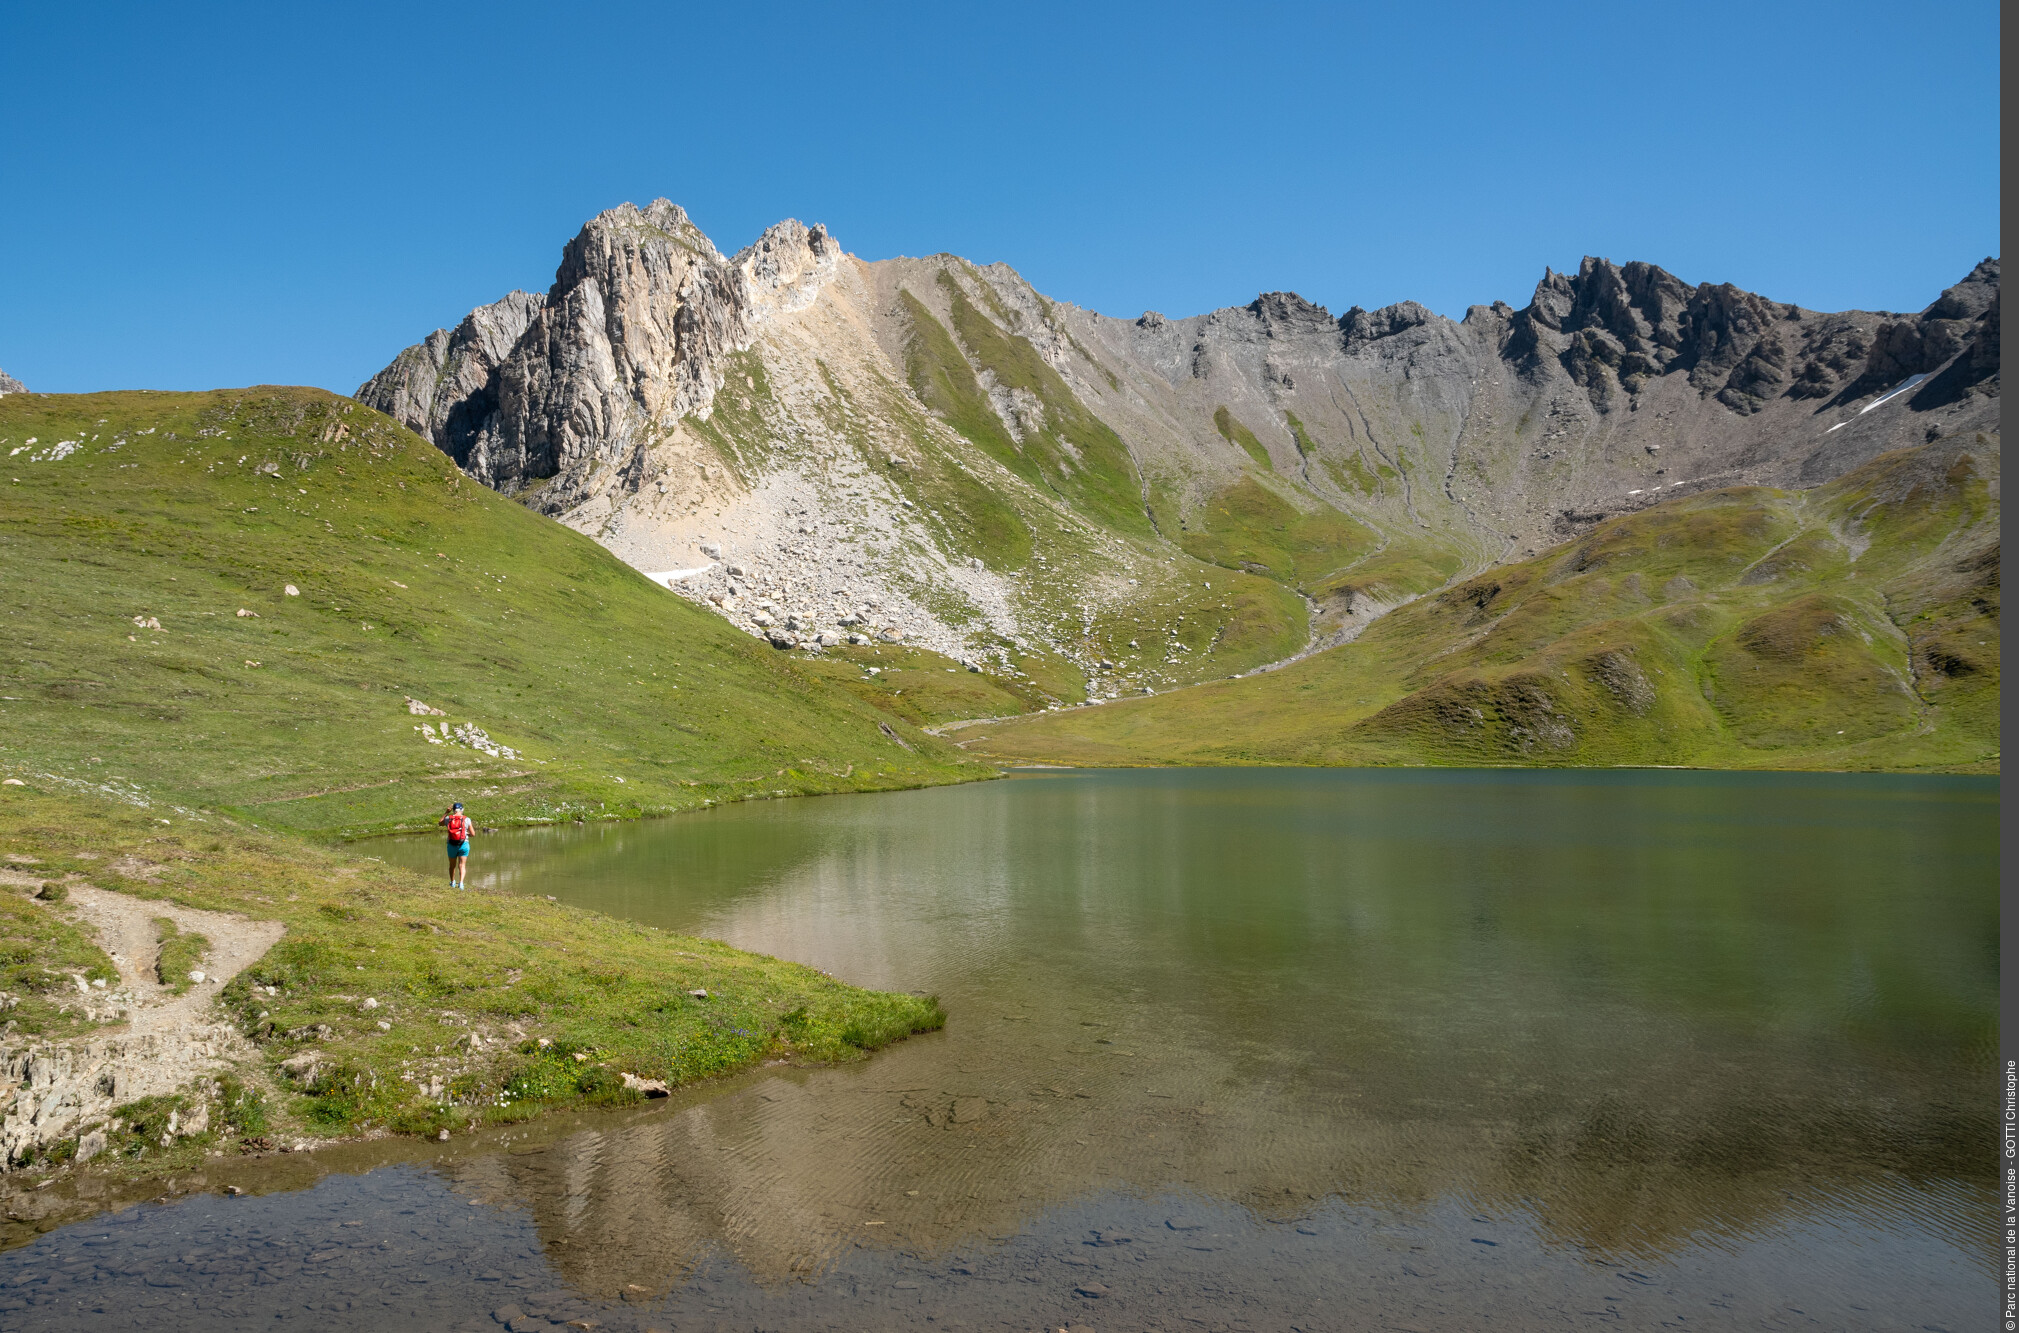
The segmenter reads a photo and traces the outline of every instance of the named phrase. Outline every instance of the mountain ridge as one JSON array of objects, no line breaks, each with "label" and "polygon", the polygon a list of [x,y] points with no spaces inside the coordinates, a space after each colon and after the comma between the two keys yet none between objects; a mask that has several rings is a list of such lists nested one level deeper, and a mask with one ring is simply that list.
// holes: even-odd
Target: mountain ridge
[{"label": "mountain ridge", "polygon": [[[669,201],[599,213],[569,244],[547,294],[515,293],[405,351],[357,394],[447,451],[471,475],[595,537],[627,561],[782,648],[903,640],[985,671],[1051,682],[1041,694],[1058,706],[1231,675],[1351,637],[1389,609],[1667,498],[1735,486],[1813,487],[1899,447],[1998,426],[1999,260],[1988,258],[1918,313],[1811,311],[1723,284],[1688,284],[1650,263],[1586,257],[1575,273],[1546,270],[1527,306],[1474,305],[1456,322],[1410,300],[1336,315],[1290,291],[1186,318],[1107,316],[1043,296],[1006,264],[976,265],[951,254],[861,261],[822,229],[787,220],[727,258]],[[1105,625],[1145,627],[1118,654]]]}]

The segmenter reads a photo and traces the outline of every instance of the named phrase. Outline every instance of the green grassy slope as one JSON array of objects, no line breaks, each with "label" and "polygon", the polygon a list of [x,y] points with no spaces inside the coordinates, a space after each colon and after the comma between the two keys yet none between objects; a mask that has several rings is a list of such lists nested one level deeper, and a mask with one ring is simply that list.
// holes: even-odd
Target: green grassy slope
[{"label": "green grassy slope", "polygon": [[1268,674],[1141,700],[997,724],[961,734],[971,751],[1011,760],[1096,763],[1504,764],[1996,769],[1998,754],[1998,441],[1979,435],[1892,453],[1809,493],[1744,488],[1678,499],[1600,525],[1586,536],[1527,562],[1496,568],[1383,616],[1353,643]]},{"label": "green grassy slope", "polygon": [[1299,507],[1249,474],[1237,483],[1215,494],[1178,523],[1178,542],[1186,552],[1202,562],[1262,575],[1290,585],[1310,589],[1322,578],[1372,551],[1378,538],[1370,529],[1330,507],[1311,503],[1308,509]]},{"label": "green grassy slope", "polygon": [[1083,514],[1120,533],[1141,537],[1153,535],[1142,502],[1141,482],[1126,446],[1115,432],[1087,408],[1026,338],[1006,332],[976,308],[953,277],[943,272],[938,277],[950,305],[954,334],[972,357],[974,367],[991,374],[999,387],[1040,404],[1042,415],[1020,444],[1013,441],[981,392],[978,379],[925,306],[906,293],[912,336],[907,349],[907,374],[927,402],[945,415],[947,422],[1019,474],[1052,490]]},{"label": "green grassy slope", "polygon": [[[431,823],[448,799],[464,799],[483,823],[665,811],[749,795],[909,786],[979,775],[954,751],[901,725],[634,572],[592,541],[464,479],[438,451],[371,410],[314,389],[261,388],[194,394],[8,395],[0,404],[0,563],[9,571],[0,610],[0,769],[185,805],[233,810],[261,824],[339,836]],[[410,713],[410,697],[444,715]]]},{"label": "green grassy slope", "polygon": [[[205,1078],[183,1093],[120,1107],[107,1131],[112,1163],[141,1173],[189,1165],[235,1142],[380,1129],[432,1135],[480,1122],[522,1121],[549,1107],[642,1100],[625,1075],[680,1085],[775,1058],[842,1061],[945,1022],[936,1000],[854,988],[807,967],[525,896],[453,892],[406,870],[292,837],[250,830],[221,815],[164,826],[150,811],[56,789],[32,777],[28,787],[0,787],[0,855],[53,883],[81,882],[146,899],[284,922],[283,940],[221,990],[220,1014],[249,1037],[261,1058],[226,1081],[238,1091],[209,1116],[210,1128],[167,1145],[159,1121],[207,1096]],[[34,940],[53,970],[117,979],[116,970],[59,912],[0,885],[0,948]],[[89,1026],[52,1011],[36,978],[4,977],[26,1000],[9,1012],[24,1034],[66,1035]],[[46,1146],[44,1157],[60,1163],[76,1152],[76,1138]]]},{"label": "green grassy slope", "polygon": [[[1230,443],[1242,448],[1258,466],[1268,471],[1274,471],[1273,463],[1265,448],[1252,431],[1235,417],[1224,404],[1216,408],[1213,419],[1215,427],[1219,434]],[[1300,447],[1302,441],[1299,430]]]}]

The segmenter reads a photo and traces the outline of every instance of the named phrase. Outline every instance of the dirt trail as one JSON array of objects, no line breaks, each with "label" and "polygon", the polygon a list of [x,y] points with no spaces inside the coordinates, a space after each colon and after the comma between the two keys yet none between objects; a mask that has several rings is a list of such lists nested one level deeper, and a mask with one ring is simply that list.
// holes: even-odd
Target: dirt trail
[{"label": "dirt trail", "polygon": [[[113,893],[71,880],[65,902],[43,905],[89,928],[120,971],[119,987],[78,997],[107,1027],[68,1039],[0,1038],[0,1172],[25,1159],[32,1151],[103,1124],[117,1107],[143,1097],[187,1092],[212,1075],[255,1055],[250,1042],[213,1009],[220,988],[267,952],[284,934],[284,925]],[[199,966],[205,978],[178,996],[155,977],[156,917],[167,917],[181,931],[203,935],[211,945]],[[208,1122],[207,1097],[197,1096],[181,1132],[198,1133]],[[0,869],[0,892],[35,887],[41,878]],[[89,1133],[77,1156],[80,1162],[105,1141],[103,1134]]]},{"label": "dirt trail", "polygon": [[[267,952],[284,934],[283,924],[131,897],[79,885],[70,887],[68,899],[77,916],[89,924],[121,973],[122,988],[134,998],[128,1013],[128,1033],[178,1032],[205,1020],[209,1008],[221,987]],[[211,945],[200,966],[206,979],[179,996],[157,981],[154,969],[157,916],[173,920],[179,930],[205,936]]]}]

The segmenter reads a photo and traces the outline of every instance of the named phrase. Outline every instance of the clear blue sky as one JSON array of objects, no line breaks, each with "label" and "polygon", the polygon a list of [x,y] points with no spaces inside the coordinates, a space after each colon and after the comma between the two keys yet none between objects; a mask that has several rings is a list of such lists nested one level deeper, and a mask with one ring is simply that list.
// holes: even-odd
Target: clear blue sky
[{"label": "clear blue sky", "polygon": [[1013,265],[1050,296],[1113,314],[1190,314],[1287,288],[1338,311],[1413,298],[1454,317],[1475,301],[1526,302],[1545,265],[1573,268],[1583,253],[1655,261],[1690,281],[1727,281],[1815,308],[1917,309],[1999,247],[1998,14],[1995,3],[1376,4],[713,4],[35,4],[12,0],[0,12],[0,366],[42,391],[308,382],[348,392],[406,345],[513,287],[546,288],[565,240],[596,210],[662,195],[681,203],[726,253],[786,215],[820,222],[863,258],[945,251]]}]

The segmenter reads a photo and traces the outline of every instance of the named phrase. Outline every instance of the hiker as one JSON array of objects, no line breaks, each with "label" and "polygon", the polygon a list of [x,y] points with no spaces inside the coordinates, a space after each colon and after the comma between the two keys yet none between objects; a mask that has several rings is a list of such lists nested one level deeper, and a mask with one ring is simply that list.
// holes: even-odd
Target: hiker
[{"label": "hiker", "polygon": [[465,876],[470,849],[470,839],[474,829],[473,821],[465,815],[463,805],[454,802],[438,824],[447,828],[447,849],[451,887],[459,890],[465,888]]}]

